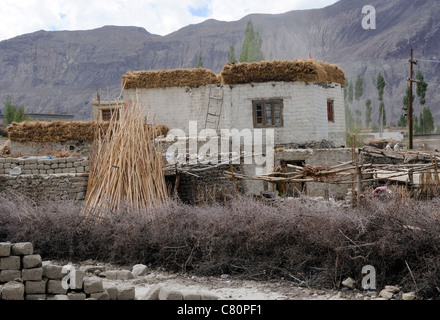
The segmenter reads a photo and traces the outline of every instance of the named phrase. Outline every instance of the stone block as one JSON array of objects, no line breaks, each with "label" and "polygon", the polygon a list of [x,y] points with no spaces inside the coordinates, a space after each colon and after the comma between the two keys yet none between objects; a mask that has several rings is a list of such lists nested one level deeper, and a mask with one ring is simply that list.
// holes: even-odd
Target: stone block
[{"label": "stone block", "polygon": [[159,300],[159,294],[162,289],[163,288],[159,285],[155,285],[157,286],[154,286],[149,290],[145,296],[140,299],[141,300]]},{"label": "stone block", "polygon": [[39,281],[25,281],[25,291],[27,295],[30,294],[42,294],[46,293],[46,280],[43,280]]},{"label": "stone block", "polygon": [[67,294],[67,288],[63,288],[63,281],[61,280],[48,280],[47,287],[47,293],[50,294],[63,294],[63,295]]},{"label": "stone block", "polygon": [[107,282],[103,282],[103,286],[104,290],[106,290],[109,296],[109,300],[117,300],[118,296],[118,290],[116,286],[116,285]]},{"label": "stone block", "polygon": [[159,297],[158,295],[159,300],[183,300],[183,294],[180,292],[175,290],[165,289],[167,288],[162,288],[159,293]]},{"label": "stone block", "polygon": [[89,298],[93,298],[97,300],[110,300],[110,298],[108,293],[104,288],[104,291],[96,293],[94,293],[90,294]]},{"label": "stone block", "polygon": [[103,287],[102,279],[101,279],[97,277],[86,277],[88,278],[84,278],[83,287],[85,293],[88,294],[96,293],[101,292],[104,290]]},{"label": "stone block", "polygon": [[25,300],[46,300],[47,298],[46,294],[27,294],[26,293]]},{"label": "stone block", "polygon": [[0,272],[0,282],[7,282],[15,280],[13,279],[21,278],[21,271],[19,270],[3,270],[1,271]]},{"label": "stone block", "polygon": [[117,300],[134,300],[135,298],[135,287],[130,285],[118,285],[117,287],[118,293]]},{"label": "stone block", "polygon": [[33,253],[33,244],[30,242],[23,242],[21,243],[16,243],[12,245],[11,251],[12,255],[32,255]]},{"label": "stone block", "polygon": [[20,265],[21,267],[20,261],[20,257],[18,256],[11,256],[7,257],[4,257],[0,258],[0,270],[20,270]]},{"label": "stone block", "polygon": [[134,277],[131,271],[127,270],[110,270],[105,272],[106,278],[110,280],[125,280],[134,279]]},{"label": "stone block", "polygon": [[65,273],[63,273],[63,267],[61,266],[56,265],[52,264],[46,264],[48,265],[43,265],[43,276],[49,279],[54,280],[62,280],[65,275]]},{"label": "stone block", "polygon": [[40,255],[38,254],[34,254],[32,255],[27,255],[22,257],[22,265],[24,269],[28,269],[41,267],[42,265],[42,259]]},{"label": "stone block", "polygon": [[219,300],[219,297],[213,294],[209,293],[202,293],[201,296],[201,300]]},{"label": "stone block", "polygon": [[14,281],[10,281],[3,285],[2,290],[2,300],[24,300],[24,291],[25,291],[23,283]]},{"label": "stone block", "polygon": [[201,295],[197,293],[193,292],[188,292],[190,293],[186,293],[182,294],[184,295],[184,300],[201,300]]},{"label": "stone block", "polygon": [[85,293],[77,292],[79,293],[73,292],[75,293],[68,293],[67,295],[70,301],[71,300],[85,300],[87,298]]},{"label": "stone block", "polygon": [[43,276],[43,269],[44,268],[40,267],[39,268],[25,269],[22,270],[22,280],[25,281],[41,281]]},{"label": "stone block", "polygon": [[68,296],[66,295],[58,294],[60,295],[55,295],[54,300],[69,300]]},{"label": "stone block", "polygon": [[11,250],[11,248],[12,244],[8,242],[1,242],[0,245],[0,257],[6,257],[10,256]]},{"label": "stone block", "polygon": [[148,272],[148,267],[145,265],[141,264],[137,264],[133,266],[132,270],[132,274],[135,276],[145,276]]}]

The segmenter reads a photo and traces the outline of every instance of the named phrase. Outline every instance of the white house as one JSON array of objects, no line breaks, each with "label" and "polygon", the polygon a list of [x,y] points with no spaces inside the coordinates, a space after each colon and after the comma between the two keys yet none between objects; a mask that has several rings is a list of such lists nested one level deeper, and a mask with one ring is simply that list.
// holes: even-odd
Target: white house
[{"label": "white house", "polygon": [[126,103],[138,99],[143,106],[148,108],[149,116],[154,118],[154,123],[167,125],[170,129],[181,129],[188,134],[190,122],[197,122],[198,131],[209,127],[219,132],[223,129],[251,130],[260,129],[274,129],[274,146],[289,146],[296,145],[319,146],[324,139],[337,147],[345,146],[345,118],[343,86],[345,82],[345,74],[338,66],[310,59],[306,60],[278,61],[253,63],[227,64],[219,75],[205,69],[185,69],[129,72],[122,77],[122,83],[124,90],[124,99]]}]

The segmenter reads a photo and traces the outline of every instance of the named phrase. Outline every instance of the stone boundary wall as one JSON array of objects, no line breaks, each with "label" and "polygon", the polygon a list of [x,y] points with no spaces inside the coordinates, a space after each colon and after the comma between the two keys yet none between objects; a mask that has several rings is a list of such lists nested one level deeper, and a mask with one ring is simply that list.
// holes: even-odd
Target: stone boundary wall
[{"label": "stone boundary wall", "polygon": [[[35,157],[21,158],[0,158],[0,175],[7,174],[15,175],[16,174],[49,174],[72,173],[80,173],[89,172],[89,161],[88,157],[79,157],[57,158],[50,159]],[[21,168],[11,172],[11,169],[17,168],[17,167]]]},{"label": "stone boundary wall", "polygon": [[22,194],[38,202],[44,200],[84,200],[87,190],[89,166],[89,159],[85,157],[79,158],[74,157],[66,158],[43,159],[29,157],[31,158],[0,158],[0,192],[11,191]]},{"label": "stone boundary wall", "polygon": [[85,196],[87,191],[88,177],[88,173],[67,173],[63,174],[41,174],[19,175],[15,176],[11,175],[0,175],[0,192],[11,191],[22,194],[37,202],[44,200],[85,200]]},{"label": "stone boundary wall", "polygon": [[[55,265],[48,262],[43,262],[41,256],[33,253],[33,246],[32,242],[14,243],[4,242],[0,244],[0,300],[135,300],[135,289],[133,286],[119,289],[115,287],[116,295],[110,295],[108,289],[104,288],[102,279],[94,276],[88,276],[83,270],[69,270],[65,269],[61,266]],[[71,272],[75,273],[74,277]]]}]

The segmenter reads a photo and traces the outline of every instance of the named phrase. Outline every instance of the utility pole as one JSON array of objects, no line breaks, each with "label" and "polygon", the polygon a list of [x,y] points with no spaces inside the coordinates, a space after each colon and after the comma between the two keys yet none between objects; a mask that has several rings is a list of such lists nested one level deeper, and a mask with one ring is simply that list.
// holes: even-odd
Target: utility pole
[{"label": "utility pole", "polygon": [[416,62],[413,58],[413,49],[411,49],[411,56],[409,61],[410,63],[410,78],[406,80],[410,82],[409,99],[408,117],[409,127],[409,149],[413,149],[413,83],[418,81],[414,80],[413,79],[413,65],[417,65],[417,60]]}]

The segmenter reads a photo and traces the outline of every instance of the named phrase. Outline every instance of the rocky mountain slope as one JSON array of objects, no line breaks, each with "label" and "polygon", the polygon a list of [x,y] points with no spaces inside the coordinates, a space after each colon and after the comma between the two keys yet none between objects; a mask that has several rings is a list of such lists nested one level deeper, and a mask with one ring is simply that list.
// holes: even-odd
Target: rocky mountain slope
[{"label": "rocky mountain slope", "polygon": [[[402,100],[409,72],[409,49],[414,48],[415,58],[428,61],[419,61],[414,71],[422,71],[429,85],[426,106],[430,106],[436,119],[436,125],[440,120],[440,63],[433,62],[440,59],[440,2],[436,0],[371,0],[367,3],[376,7],[376,29],[364,30],[362,26],[362,8],[366,3],[362,0],[341,0],[333,5],[320,9],[293,11],[282,14],[255,14],[233,22],[210,20],[194,25],[190,25],[166,36],[152,35],[142,28],[107,26],[98,29],[85,31],[40,31],[0,42],[0,100],[10,95],[16,103],[25,105],[28,111],[74,113],[77,119],[86,120],[91,118],[91,100],[95,97],[97,88],[102,88],[103,99],[114,99],[121,94],[121,76],[130,70],[166,69],[196,67],[198,56],[202,56],[204,67],[219,73],[226,62],[230,44],[234,45],[238,57],[243,39],[247,20],[251,19],[263,38],[263,51],[267,59],[283,59],[306,58],[310,52],[314,58],[341,65],[348,79],[354,81],[358,73],[363,77],[365,86],[363,99],[351,105],[353,110],[360,109],[365,118],[365,98],[373,100],[373,122],[377,122],[378,106],[375,82],[378,72],[384,74],[387,84],[384,97],[388,119],[396,123],[402,112]],[[419,114],[421,108],[416,100],[414,113]]]}]

